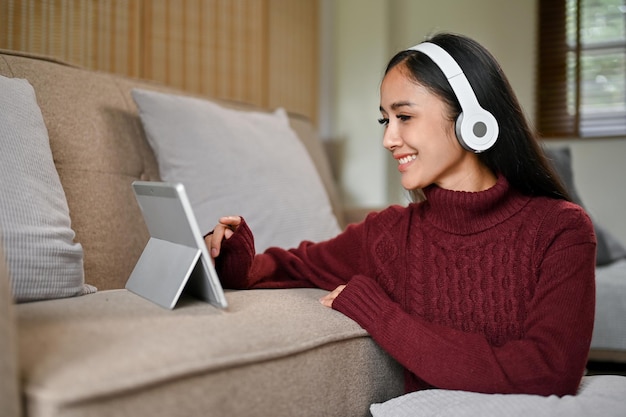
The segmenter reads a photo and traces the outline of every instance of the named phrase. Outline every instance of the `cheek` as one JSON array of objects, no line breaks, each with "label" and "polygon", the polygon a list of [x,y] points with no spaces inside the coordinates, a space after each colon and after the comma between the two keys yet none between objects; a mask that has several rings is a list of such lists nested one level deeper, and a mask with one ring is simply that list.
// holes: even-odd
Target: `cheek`
[{"label": "cheek", "polygon": [[429,146],[420,153],[422,158],[424,168],[433,175],[437,176],[444,172],[446,172],[452,167],[458,164],[458,162],[462,159],[465,152],[455,137],[443,136],[430,143]]},{"label": "cheek", "polygon": [[461,154],[464,150],[456,135],[455,128],[455,122],[448,121],[441,127],[442,143],[442,147],[444,147],[452,154]]},{"label": "cheek", "polygon": [[431,133],[429,140],[427,144],[431,154],[435,155],[442,159],[455,158],[464,151],[456,136],[454,130],[454,126],[448,124],[444,127],[437,129]]}]

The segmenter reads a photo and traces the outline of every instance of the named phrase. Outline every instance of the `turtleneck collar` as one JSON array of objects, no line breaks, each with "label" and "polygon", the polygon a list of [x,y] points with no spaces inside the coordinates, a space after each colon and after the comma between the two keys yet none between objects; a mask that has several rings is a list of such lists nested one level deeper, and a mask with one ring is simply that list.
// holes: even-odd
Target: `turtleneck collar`
[{"label": "turtleneck collar", "polygon": [[521,194],[511,187],[505,177],[500,175],[495,185],[487,190],[478,192],[452,191],[432,185],[423,190],[426,197],[425,206],[425,218],[436,227],[446,232],[463,235],[475,233],[488,229],[508,219],[528,203],[530,198]]}]

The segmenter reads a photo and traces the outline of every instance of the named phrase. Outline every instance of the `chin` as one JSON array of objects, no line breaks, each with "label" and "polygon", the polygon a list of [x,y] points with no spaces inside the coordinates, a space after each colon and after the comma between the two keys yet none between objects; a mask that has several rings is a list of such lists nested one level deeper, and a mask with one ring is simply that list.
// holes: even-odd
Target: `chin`
[{"label": "chin", "polygon": [[404,189],[408,191],[412,191],[412,190],[425,188],[427,186],[420,182],[412,181],[401,181],[401,184]]}]

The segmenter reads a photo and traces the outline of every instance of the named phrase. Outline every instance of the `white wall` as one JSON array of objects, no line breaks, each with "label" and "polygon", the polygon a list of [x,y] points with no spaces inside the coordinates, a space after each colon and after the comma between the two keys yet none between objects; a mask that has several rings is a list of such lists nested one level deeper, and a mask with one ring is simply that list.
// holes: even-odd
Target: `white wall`
[{"label": "white wall", "polygon": [[583,139],[552,141],[546,141],[547,146],[569,146],[572,152],[574,180],[583,203],[593,219],[618,238],[621,243],[626,247],[626,137],[617,139]]},{"label": "white wall", "polygon": [[[379,206],[386,202],[387,177],[385,170],[385,154],[381,145],[381,131],[378,125],[378,86],[381,79],[383,62],[388,59],[387,46],[387,9],[385,0],[323,0],[321,15],[327,29],[322,29],[322,81],[331,91],[322,91],[320,115],[320,130],[322,137],[332,140],[337,175],[340,183],[343,198],[347,206]],[[326,43],[328,32],[332,33],[332,43]],[[332,63],[330,74],[326,63]]]},{"label": "white wall", "polygon": [[[488,48],[499,61],[508,77],[526,113],[532,121],[535,109],[534,100],[535,93],[537,1],[466,0],[321,0],[328,13],[321,24],[328,26],[331,40],[322,46],[322,74],[327,76],[326,91],[322,91],[322,112],[320,131],[340,149],[337,170],[346,205],[350,207],[383,206],[393,203],[406,203],[405,194],[399,185],[395,165],[381,144],[383,130],[377,125],[380,81],[387,61],[397,52],[423,40],[425,36],[438,31],[450,31],[464,34],[474,38]],[[626,243],[626,221],[621,220],[626,209],[626,187],[621,183],[626,177],[626,138],[607,140],[579,140],[547,141],[548,146],[568,145],[572,147],[575,179],[582,199],[594,218],[613,232],[621,241]]]}]

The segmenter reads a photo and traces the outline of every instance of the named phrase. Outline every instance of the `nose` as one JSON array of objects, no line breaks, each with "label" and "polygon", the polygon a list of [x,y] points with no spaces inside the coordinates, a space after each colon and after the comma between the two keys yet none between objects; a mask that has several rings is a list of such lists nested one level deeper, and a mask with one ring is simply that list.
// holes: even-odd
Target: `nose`
[{"label": "nose", "polygon": [[398,147],[402,145],[402,140],[397,130],[393,127],[392,123],[389,123],[384,131],[383,138],[383,145],[387,150],[392,151]]}]

